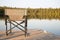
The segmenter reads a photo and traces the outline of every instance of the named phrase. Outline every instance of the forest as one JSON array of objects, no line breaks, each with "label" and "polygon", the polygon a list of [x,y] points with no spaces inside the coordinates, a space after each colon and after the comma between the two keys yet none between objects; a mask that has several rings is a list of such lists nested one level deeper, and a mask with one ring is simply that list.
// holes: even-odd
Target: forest
[{"label": "forest", "polygon": [[[30,19],[60,19],[60,8],[38,8],[34,9],[32,8],[28,8],[27,11],[27,18]],[[2,9],[0,9],[0,18],[4,18],[4,10]]]},{"label": "forest", "polygon": [[42,19],[60,19],[60,8],[41,8],[37,9],[28,9],[27,13],[28,17],[29,18]]}]

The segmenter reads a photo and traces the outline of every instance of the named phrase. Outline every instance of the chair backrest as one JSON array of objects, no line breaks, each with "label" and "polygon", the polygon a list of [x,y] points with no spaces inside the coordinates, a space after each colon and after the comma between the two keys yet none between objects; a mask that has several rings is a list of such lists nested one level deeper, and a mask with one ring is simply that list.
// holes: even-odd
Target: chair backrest
[{"label": "chair backrest", "polygon": [[23,9],[5,9],[5,15],[8,15],[10,20],[15,20],[16,21],[23,20],[23,16],[25,15],[25,10]]}]

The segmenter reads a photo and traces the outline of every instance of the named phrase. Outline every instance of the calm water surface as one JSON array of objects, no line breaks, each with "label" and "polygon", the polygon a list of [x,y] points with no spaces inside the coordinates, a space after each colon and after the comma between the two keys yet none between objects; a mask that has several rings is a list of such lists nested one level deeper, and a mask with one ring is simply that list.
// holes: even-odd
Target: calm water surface
[{"label": "calm water surface", "polygon": [[[53,20],[55,19],[51,20],[46,20],[42,19],[44,20],[34,19],[29,19],[28,22],[28,29],[38,29],[47,30],[45,31],[51,32],[57,35],[60,35],[60,20]],[[5,24],[4,20],[0,20],[0,31],[5,30]],[[16,28],[15,28],[16,30],[18,29]],[[8,25],[9,27],[9,24]]]}]

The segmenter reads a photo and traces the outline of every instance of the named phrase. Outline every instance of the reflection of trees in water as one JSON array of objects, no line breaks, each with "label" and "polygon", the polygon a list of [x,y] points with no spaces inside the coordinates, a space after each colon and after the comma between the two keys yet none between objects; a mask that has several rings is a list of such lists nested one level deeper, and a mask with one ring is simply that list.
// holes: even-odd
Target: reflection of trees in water
[{"label": "reflection of trees in water", "polygon": [[0,18],[3,18],[4,16],[4,10],[2,9],[0,9]]},{"label": "reflection of trees in water", "polygon": [[60,19],[60,8],[52,9],[53,8],[45,9],[42,8],[38,9],[28,9],[28,16],[29,14],[28,18],[33,18],[46,19]]}]

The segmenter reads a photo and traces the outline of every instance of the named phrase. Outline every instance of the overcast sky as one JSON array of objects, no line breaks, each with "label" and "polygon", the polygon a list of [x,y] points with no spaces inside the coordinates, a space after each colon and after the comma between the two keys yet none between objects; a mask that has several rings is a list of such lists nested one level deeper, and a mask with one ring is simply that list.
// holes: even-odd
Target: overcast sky
[{"label": "overcast sky", "polygon": [[0,0],[0,6],[4,6],[13,7],[26,8],[24,7],[28,8],[26,7],[35,8],[60,8],[60,0]]}]

